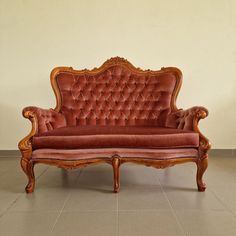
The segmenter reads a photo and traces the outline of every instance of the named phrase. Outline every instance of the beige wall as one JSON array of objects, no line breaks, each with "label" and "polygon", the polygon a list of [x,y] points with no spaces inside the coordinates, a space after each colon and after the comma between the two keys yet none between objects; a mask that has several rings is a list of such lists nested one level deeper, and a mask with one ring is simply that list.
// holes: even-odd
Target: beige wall
[{"label": "beige wall", "polygon": [[196,105],[206,106],[210,112],[210,116],[205,121],[200,123],[201,130],[210,138],[214,148],[236,148],[236,142],[236,0],[207,0],[203,1],[191,0],[115,0],[50,0],[46,1],[28,0],[0,0],[0,67],[1,71],[0,102],[0,149],[16,149],[18,140],[30,131],[30,123],[21,116],[21,109],[28,105],[34,105],[46,108],[54,107],[55,101],[49,82],[49,74],[51,69],[56,66],[63,65],[79,68],[99,66],[104,60],[113,56],[123,56],[139,67],[157,69],[163,66],[176,66],[182,69],[184,75],[183,86],[177,103],[181,107],[186,108]]}]

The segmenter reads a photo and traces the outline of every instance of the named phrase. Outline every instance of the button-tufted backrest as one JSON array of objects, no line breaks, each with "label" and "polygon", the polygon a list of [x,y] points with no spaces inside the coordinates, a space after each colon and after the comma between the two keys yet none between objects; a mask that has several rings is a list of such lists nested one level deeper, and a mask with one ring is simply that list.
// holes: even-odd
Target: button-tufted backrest
[{"label": "button-tufted backrest", "polygon": [[106,62],[99,69],[76,71],[71,68],[66,68],[54,71],[52,84],[57,97],[57,109],[65,115],[68,126],[81,125],[151,125],[164,126],[167,115],[175,106],[175,100],[176,96],[173,96],[173,92],[177,94],[180,84],[180,75],[177,79],[176,70],[172,71],[167,69],[159,72],[147,71],[143,71],[134,67],[124,59],[118,58],[113,58]]}]

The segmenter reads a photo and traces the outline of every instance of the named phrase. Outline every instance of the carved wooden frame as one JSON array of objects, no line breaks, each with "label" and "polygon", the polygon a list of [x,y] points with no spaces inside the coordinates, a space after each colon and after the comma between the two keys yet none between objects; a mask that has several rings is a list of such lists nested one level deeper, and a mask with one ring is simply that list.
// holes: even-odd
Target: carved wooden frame
[{"label": "carved wooden frame", "polygon": [[[107,163],[113,166],[114,192],[118,192],[120,187],[119,172],[120,165],[129,162],[150,166],[157,168],[164,168],[187,162],[195,162],[197,165],[197,171],[196,180],[199,191],[205,191],[206,186],[202,179],[204,173],[207,168],[208,162],[208,156],[207,152],[210,148],[209,140],[199,131],[198,125],[199,119],[204,119],[207,115],[205,111],[201,110],[194,115],[193,126],[194,131],[198,132],[200,137],[200,145],[198,149],[199,153],[199,157],[179,158],[163,160],[157,159],[148,159],[136,157],[130,158],[126,158],[115,155],[110,158],[100,158],[69,161],[68,160],[46,159],[32,159],[32,137],[37,133],[38,123],[37,116],[31,111],[27,111],[23,113],[23,116],[31,121],[32,125],[32,130],[28,135],[19,142],[18,146],[22,155],[21,162],[21,166],[28,178],[28,183],[25,189],[28,194],[34,191],[35,184],[34,165],[39,163],[53,165],[66,169],[70,169],[82,167],[93,164]],[[95,68],[91,70],[86,69],[82,70],[75,70],[71,67],[57,67],[52,70],[50,77],[52,87],[56,97],[56,104],[55,111],[59,112],[61,108],[61,95],[57,83],[56,78],[59,73],[65,72],[80,75],[91,75],[99,73],[114,65],[123,65],[136,74],[155,75],[165,72],[174,74],[176,78],[176,84],[171,99],[171,108],[172,112],[178,111],[176,105],[176,101],[182,82],[182,73],[178,68],[172,67],[160,68],[162,69],[157,71],[149,70],[144,70],[135,67],[129,62],[125,58],[115,57],[106,61],[103,65],[98,68]]]}]

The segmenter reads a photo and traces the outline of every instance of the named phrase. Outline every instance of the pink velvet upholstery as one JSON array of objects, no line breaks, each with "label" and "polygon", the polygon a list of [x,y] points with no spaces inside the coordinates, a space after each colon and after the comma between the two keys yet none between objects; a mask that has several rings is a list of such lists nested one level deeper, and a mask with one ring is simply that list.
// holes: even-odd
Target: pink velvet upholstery
[{"label": "pink velvet upholstery", "polygon": [[171,96],[176,84],[176,77],[170,73],[164,73],[157,75],[141,75],[134,72],[125,67],[118,65],[109,68],[101,73],[90,75],[77,75],[66,72],[59,73],[56,78],[62,97],[62,104],[61,111],[65,116],[68,126],[100,125],[124,126],[129,125],[138,126],[143,125],[154,126],[164,126],[168,113],[170,113],[170,104]]},{"label": "pink velvet upholstery", "polygon": [[62,127],[66,126],[66,121],[64,115],[55,111],[52,109],[44,109],[32,106],[30,106],[23,109],[23,114],[28,111],[30,111],[35,114],[37,121],[38,127],[37,125],[37,130],[36,134],[39,134],[52,130]]},{"label": "pink velvet upholstery", "polygon": [[137,148],[133,149],[129,148],[99,148],[97,149],[38,149],[33,151],[32,158],[35,159],[51,159],[53,158],[59,160],[77,160],[102,158],[103,159],[111,159],[114,155],[118,155],[122,158],[131,158],[136,157],[140,158],[151,159],[166,160],[176,158],[187,158],[191,157],[198,158],[198,150],[193,148],[188,148],[180,149],[182,148],[174,149],[146,149]]},{"label": "pink velvet upholstery", "polygon": [[185,130],[193,130],[194,124],[194,120],[199,112],[203,112],[206,113],[206,117],[208,115],[208,111],[206,108],[198,106],[196,106],[186,110],[179,110],[175,112],[170,113],[167,118],[166,123],[166,127],[175,128]]},{"label": "pink velvet upholstery", "polygon": [[59,128],[42,134],[33,138],[33,148],[36,149],[44,148],[67,149],[94,148],[139,148],[168,148],[199,147],[199,137],[198,133],[184,130],[166,128],[162,128],[154,126],[93,126],[85,125],[87,126],[67,127]]}]

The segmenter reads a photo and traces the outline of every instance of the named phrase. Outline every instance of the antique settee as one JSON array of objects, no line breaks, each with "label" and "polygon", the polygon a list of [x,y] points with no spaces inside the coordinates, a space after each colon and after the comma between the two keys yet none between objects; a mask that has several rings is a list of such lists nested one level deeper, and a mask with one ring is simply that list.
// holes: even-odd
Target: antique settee
[{"label": "antique settee", "polygon": [[156,71],[137,68],[123,58],[115,57],[106,61],[101,67],[92,69],[76,70],[70,67],[57,67],[51,71],[51,84],[56,97],[56,109],[44,109],[36,107],[27,107],[23,109],[23,116],[32,122],[32,131],[18,143],[22,155],[21,166],[28,178],[26,189],[27,193],[33,192],[35,186],[34,165],[40,163],[52,165],[68,169],[82,167],[92,164],[107,163],[113,166],[114,192],[119,192],[119,168],[121,164],[128,162],[159,168],[163,168],[187,162],[195,162],[197,166],[196,180],[199,191],[204,191],[206,187],[202,179],[208,164],[208,151],[210,147],[208,139],[202,135],[198,128],[198,122],[208,115],[207,108],[196,106],[186,110],[176,108],[176,99],[181,86],[182,74],[180,70],[174,67],[169,67]]}]

